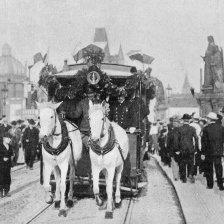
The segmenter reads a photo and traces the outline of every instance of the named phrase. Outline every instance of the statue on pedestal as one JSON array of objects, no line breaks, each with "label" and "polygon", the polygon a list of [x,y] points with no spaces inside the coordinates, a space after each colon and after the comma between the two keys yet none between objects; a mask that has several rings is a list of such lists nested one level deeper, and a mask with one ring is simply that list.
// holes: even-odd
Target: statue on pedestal
[{"label": "statue on pedestal", "polygon": [[204,70],[204,84],[203,86],[206,90],[206,88],[210,88],[215,90],[224,91],[224,78],[223,59],[223,53],[215,43],[214,40],[213,36],[208,36],[208,46],[204,57],[202,57],[205,63]]}]

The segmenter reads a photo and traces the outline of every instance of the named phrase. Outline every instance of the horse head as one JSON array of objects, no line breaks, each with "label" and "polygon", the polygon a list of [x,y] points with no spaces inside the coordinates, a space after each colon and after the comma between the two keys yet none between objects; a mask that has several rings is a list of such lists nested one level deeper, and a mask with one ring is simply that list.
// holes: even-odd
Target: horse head
[{"label": "horse head", "polygon": [[60,105],[63,102],[56,103],[48,102],[40,103],[36,102],[37,106],[37,107],[39,110],[40,128],[39,136],[41,141],[46,141],[48,137],[52,135],[56,127],[56,121],[57,115],[56,110]]},{"label": "horse head", "polygon": [[107,128],[106,119],[108,109],[107,105],[104,100],[102,103],[97,104],[93,104],[93,103],[90,99],[89,104],[89,121],[91,132],[91,138],[93,141],[97,141],[101,139],[103,136]]}]

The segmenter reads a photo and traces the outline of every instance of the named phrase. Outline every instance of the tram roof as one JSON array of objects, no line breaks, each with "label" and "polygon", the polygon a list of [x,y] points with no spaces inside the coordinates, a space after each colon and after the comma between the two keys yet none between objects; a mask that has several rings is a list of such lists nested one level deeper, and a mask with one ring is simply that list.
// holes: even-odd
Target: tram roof
[{"label": "tram roof", "polygon": [[[116,64],[102,63],[100,69],[104,72],[109,76],[113,78],[125,78],[130,76],[133,75],[130,71],[130,70],[133,66],[124,65]],[[75,64],[73,65],[69,65],[69,71],[65,71],[57,73],[57,74],[54,75],[59,78],[69,78],[72,76],[76,75],[78,71],[86,67],[86,64]]]}]

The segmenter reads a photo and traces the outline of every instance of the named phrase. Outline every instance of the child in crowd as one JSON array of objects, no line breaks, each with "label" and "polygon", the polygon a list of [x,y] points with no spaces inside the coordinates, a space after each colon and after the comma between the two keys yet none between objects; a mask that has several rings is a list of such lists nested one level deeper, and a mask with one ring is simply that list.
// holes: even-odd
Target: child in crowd
[{"label": "child in crowd", "polygon": [[11,136],[8,132],[4,133],[3,134],[0,138],[0,198],[4,197],[5,196],[9,197],[10,196],[9,191],[10,191],[11,179],[11,163],[13,159],[13,151],[9,143],[10,143],[11,139]]}]

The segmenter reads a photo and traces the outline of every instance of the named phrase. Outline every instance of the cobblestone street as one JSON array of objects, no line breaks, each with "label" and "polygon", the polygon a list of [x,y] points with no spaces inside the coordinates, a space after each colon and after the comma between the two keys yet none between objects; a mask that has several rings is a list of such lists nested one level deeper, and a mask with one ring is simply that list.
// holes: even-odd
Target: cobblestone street
[{"label": "cobblestone street", "polygon": [[[155,160],[151,159],[148,163],[146,170],[148,179],[148,185],[143,189],[138,197],[133,199],[130,204],[128,197],[122,201],[122,208],[114,210],[114,216],[113,220],[104,220],[105,209],[100,211],[96,205],[95,200],[91,198],[86,198],[78,200],[74,207],[68,210],[68,217],[58,217],[58,211],[52,206],[31,223],[74,223],[78,224],[107,223],[149,223],[158,224],[163,223],[167,224],[184,223],[183,218],[179,204],[172,186],[166,178]],[[12,173],[15,186],[12,184],[12,188],[15,193],[9,198],[5,198],[1,200],[0,217],[0,222],[9,224],[12,223],[25,223],[46,205],[44,201],[44,192],[43,188],[38,182],[34,183],[18,192],[15,187],[17,185],[20,189],[21,187],[18,180],[22,178],[25,174],[20,170]],[[30,172],[23,169],[26,173],[26,184],[32,179],[28,177],[34,176],[38,177],[39,173],[38,164],[36,164],[34,170]]]}]

